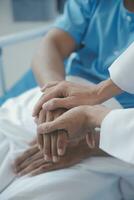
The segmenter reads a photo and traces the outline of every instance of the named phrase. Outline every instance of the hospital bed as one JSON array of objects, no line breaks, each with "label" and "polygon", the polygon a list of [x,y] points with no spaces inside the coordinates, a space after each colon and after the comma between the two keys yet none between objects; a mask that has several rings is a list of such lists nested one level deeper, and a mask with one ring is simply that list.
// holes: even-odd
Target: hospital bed
[{"label": "hospital bed", "polygon": [[[4,49],[12,45],[14,45],[22,42],[31,40],[41,37],[47,33],[50,28],[50,26],[48,25],[37,29],[36,29],[28,31],[25,31],[9,35],[0,37],[0,84],[1,92],[2,96],[7,95],[6,87],[6,83],[4,70],[3,53]],[[27,74],[27,76],[30,76],[32,72],[30,70]]]}]

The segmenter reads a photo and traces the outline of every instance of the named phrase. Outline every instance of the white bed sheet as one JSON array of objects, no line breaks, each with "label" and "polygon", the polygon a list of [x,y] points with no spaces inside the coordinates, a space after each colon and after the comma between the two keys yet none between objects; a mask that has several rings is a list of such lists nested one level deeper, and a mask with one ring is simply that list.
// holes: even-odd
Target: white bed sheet
[{"label": "white bed sheet", "polygon": [[[68,200],[66,199],[75,200],[73,199],[82,200],[121,200],[123,196],[125,200],[134,200],[134,171],[133,166],[127,164],[121,161],[114,158],[103,158],[93,157],[86,160],[81,163],[74,166],[70,168],[51,172],[42,174],[35,177],[30,177],[26,176],[21,178],[15,177],[11,167],[13,161],[15,157],[25,150],[28,146],[28,142],[34,138],[36,134],[36,127],[31,116],[32,109],[35,103],[41,95],[38,87],[27,92],[16,98],[8,100],[0,109],[0,200],[25,200],[23,199],[32,200]],[[106,105],[113,107],[122,107],[114,99],[107,102]],[[69,77],[68,80],[85,84],[89,83],[81,78],[76,78]]]}]

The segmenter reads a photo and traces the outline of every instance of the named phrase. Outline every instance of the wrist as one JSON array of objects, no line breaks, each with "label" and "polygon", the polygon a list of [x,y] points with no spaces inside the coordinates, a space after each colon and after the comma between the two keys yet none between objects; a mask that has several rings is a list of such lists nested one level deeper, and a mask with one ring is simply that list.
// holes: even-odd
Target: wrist
[{"label": "wrist", "polygon": [[107,100],[113,97],[114,96],[115,96],[122,93],[123,91],[115,84],[114,83],[111,79],[110,79],[103,81],[97,85],[96,94],[97,92],[98,103],[102,103]]},{"label": "wrist", "polygon": [[96,105],[94,106],[88,106],[88,108],[86,108],[86,111],[87,123],[89,129],[100,128],[102,123],[102,122],[108,113],[111,112],[112,109],[106,107],[101,105]]},{"label": "wrist", "polygon": [[65,77],[64,76],[56,75],[51,75],[50,77],[46,78],[43,77],[41,81],[40,82],[40,86],[42,87],[47,84],[53,82],[60,82],[65,80]]}]

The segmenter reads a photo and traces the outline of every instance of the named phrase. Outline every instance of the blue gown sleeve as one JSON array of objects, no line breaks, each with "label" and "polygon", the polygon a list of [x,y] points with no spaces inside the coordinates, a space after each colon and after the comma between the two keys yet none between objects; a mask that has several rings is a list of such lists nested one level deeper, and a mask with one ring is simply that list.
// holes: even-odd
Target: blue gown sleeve
[{"label": "blue gown sleeve", "polygon": [[54,27],[58,28],[66,32],[75,40],[76,44],[80,44],[84,34],[87,29],[88,25],[90,21],[92,10],[96,3],[96,0],[67,0],[67,2],[64,9],[64,14],[55,22]]}]

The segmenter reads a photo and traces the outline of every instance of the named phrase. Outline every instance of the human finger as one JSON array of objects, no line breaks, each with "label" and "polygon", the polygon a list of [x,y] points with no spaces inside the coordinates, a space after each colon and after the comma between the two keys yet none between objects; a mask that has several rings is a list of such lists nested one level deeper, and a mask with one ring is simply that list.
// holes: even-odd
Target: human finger
[{"label": "human finger", "polygon": [[[39,125],[46,121],[46,115],[45,111],[41,110],[39,114],[38,125]],[[42,136],[38,134],[37,135],[37,140],[39,149],[42,150],[43,148],[43,134]]]},{"label": "human finger", "polygon": [[[51,144],[52,149],[51,152],[52,150],[53,160],[54,162],[58,162],[59,160],[59,156],[63,155],[65,152],[66,147],[65,144],[64,135],[67,133],[63,131],[58,131],[56,132],[54,133],[56,134],[52,134],[51,137],[51,142],[52,146]],[[61,115],[67,110],[65,109],[57,109],[59,110],[56,110],[52,113],[54,113],[54,119],[58,118]]]},{"label": "human finger", "polygon": [[33,139],[31,142],[27,143],[31,146],[35,146],[37,143],[37,138]]},{"label": "human finger", "polygon": [[63,163],[61,162],[57,162],[55,163],[45,163],[38,168],[36,170],[32,171],[30,175],[33,176],[35,176],[43,173],[52,171],[57,170],[64,168],[63,165]]},{"label": "human finger", "polygon": [[59,156],[63,156],[66,152],[67,144],[68,144],[68,140],[67,133],[64,131],[58,131],[57,144],[57,151]]},{"label": "human finger", "polygon": [[[44,157],[46,161],[51,161],[52,160],[51,153],[51,136],[49,135],[43,135],[43,151]],[[54,118],[53,113],[49,111],[46,113],[46,122],[49,122],[53,120]]]},{"label": "human finger", "polygon": [[[58,118],[51,122],[47,122],[42,124],[39,126],[38,127],[38,131],[37,129],[38,134],[46,134],[44,135],[51,134],[53,132],[57,131],[61,131],[63,130],[68,132],[68,121],[67,123],[65,119],[64,121],[64,117],[58,117],[60,118]],[[65,114],[61,115],[63,116]]]},{"label": "human finger", "polygon": [[33,147],[27,150],[21,155],[17,158],[16,158],[14,162],[14,166],[18,166],[19,165],[23,162],[28,158],[38,152],[39,150],[37,146],[36,146],[34,147]]},{"label": "human finger", "polygon": [[[39,114],[39,111],[40,113],[42,106],[38,103],[41,102],[44,96],[44,93],[43,93],[34,106],[32,114],[33,117],[37,118]],[[36,111],[35,109],[36,107]],[[35,122],[36,122],[36,121],[35,120]]]},{"label": "human finger", "polygon": [[59,160],[58,154],[57,151],[57,134],[55,133],[54,132],[51,136],[51,149],[52,159],[54,163],[58,162]]},{"label": "human finger", "polygon": [[64,98],[54,98],[49,100],[42,105],[42,108],[47,111],[50,110],[50,111],[55,110],[61,108],[69,109],[77,106],[75,102],[74,101],[73,97],[66,97]]},{"label": "human finger", "polygon": [[95,139],[94,132],[92,129],[86,136],[86,141],[90,149],[91,147],[91,149],[95,148]]},{"label": "human finger", "polygon": [[31,156],[25,160],[25,161],[20,164],[21,165],[16,166],[16,171],[17,175],[20,171],[22,171],[29,166],[34,162],[37,160],[41,159],[42,158],[43,160],[43,155],[41,151],[38,152],[32,156]]},{"label": "human finger", "polygon": [[33,117],[37,116],[42,108],[42,105],[49,100],[57,97],[61,97],[63,92],[64,91],[60,90],[60,88],[55,89],[57,88],[53,89],[55,90],[49,90],[51,91],[43,95],[41,99],[40,98],[34,107],[32,115]]},{"label": "human finger", "polygon": [[36,116],[34,119],[35,124],[38,125],[39,121],[38,122],[39,119],[40,118]]},{"label": "human finger", "polygon": [[60,81],[53,81],[51,82],[46,84],[41,88],[41,92],[43,92],[44,93],[47,88],[48,90],[48,88],[56,86],[59,82]]},{"label": "human finger", "polygon": [[18,175],[21,176],[27,175],[28,174],[37,169],[41,166],[47,162],[43,159],[40,159],[33,162],[33,163],[27,166],[27,167],[20,171]]}]

